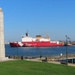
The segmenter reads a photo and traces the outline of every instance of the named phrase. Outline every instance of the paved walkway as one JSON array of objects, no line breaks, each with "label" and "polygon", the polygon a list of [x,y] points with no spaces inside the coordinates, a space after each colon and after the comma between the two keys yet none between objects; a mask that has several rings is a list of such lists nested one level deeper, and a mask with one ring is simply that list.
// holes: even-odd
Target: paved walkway
[{"label": "paved walkway", "polygon": [[[30,61],[42,62],[44,61],[40,60],[40,58],[35,58],[37,59],[24,59]],[[47,63],[51,63],[56,64],[67,65],[65,64],[61,64],[60,62],[54,61],[47,61]],[[75,68],[75,64],[68,63],[68,66],[74,66]]]}]

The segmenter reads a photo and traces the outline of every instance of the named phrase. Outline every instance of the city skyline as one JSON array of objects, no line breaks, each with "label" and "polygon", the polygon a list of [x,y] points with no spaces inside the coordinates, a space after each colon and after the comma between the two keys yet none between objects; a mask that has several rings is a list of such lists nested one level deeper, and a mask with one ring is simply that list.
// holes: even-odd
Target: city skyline
[{"label": "city skyline", "polygon": [[47,36],[46,35],[47,32],[51,39],[52,40],[64,40],[66,39],[65,35],[69,36],[73,42],[75,39],[75,35],[74,31],[75,25],[75,1],[73,0],[60,0],[62,1],[58,0],[12,0],[8,1],[8,0],[6,1],[0,0],[0,6],[3,10],[4,16],[4,27],[5,37],[5,41],[21,41],[21,37],[28,31],[29,35],[33,37],[34,37],[38,34],[39,34],[43,36]]}]

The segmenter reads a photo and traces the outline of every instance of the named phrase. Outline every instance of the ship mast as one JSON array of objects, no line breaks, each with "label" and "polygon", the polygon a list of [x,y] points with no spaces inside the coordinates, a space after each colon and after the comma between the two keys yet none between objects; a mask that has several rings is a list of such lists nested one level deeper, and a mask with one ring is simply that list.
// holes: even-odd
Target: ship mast
[{"label": "ship mast", "polygon": [[51,38],[50,37],[46,31],[46,34],[47,38]]},{"label": "ship mast", "polygon": [[25,35],[28,36],[29,36],[28,31],[28,29]]}]

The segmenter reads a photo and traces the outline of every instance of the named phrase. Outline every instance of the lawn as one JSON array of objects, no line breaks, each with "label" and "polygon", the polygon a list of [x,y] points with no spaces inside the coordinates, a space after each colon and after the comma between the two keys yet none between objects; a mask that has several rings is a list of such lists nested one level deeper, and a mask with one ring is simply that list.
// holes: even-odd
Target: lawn
[{"label": "lawn", "polygon": [[68,66],[59,64],[54,64],[42,62],[36,62],[21,60],[14,60],[16,61],[12,61],[0,62],[0,75],[75,75],[75,67]]}]

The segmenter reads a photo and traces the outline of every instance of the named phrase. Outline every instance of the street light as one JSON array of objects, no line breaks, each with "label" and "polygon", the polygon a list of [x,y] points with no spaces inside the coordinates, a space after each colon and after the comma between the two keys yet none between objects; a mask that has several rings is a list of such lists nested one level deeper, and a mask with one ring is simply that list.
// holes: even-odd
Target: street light
[{"label": "street light", "polygon": [[66,34],[66,65],[68,65],[68,51],[67,50],[68,42],[69,36],[68,38]]},{"label": "street light", "polygon": [[18,57],[18,40],[17,42],[17,59]]}]

